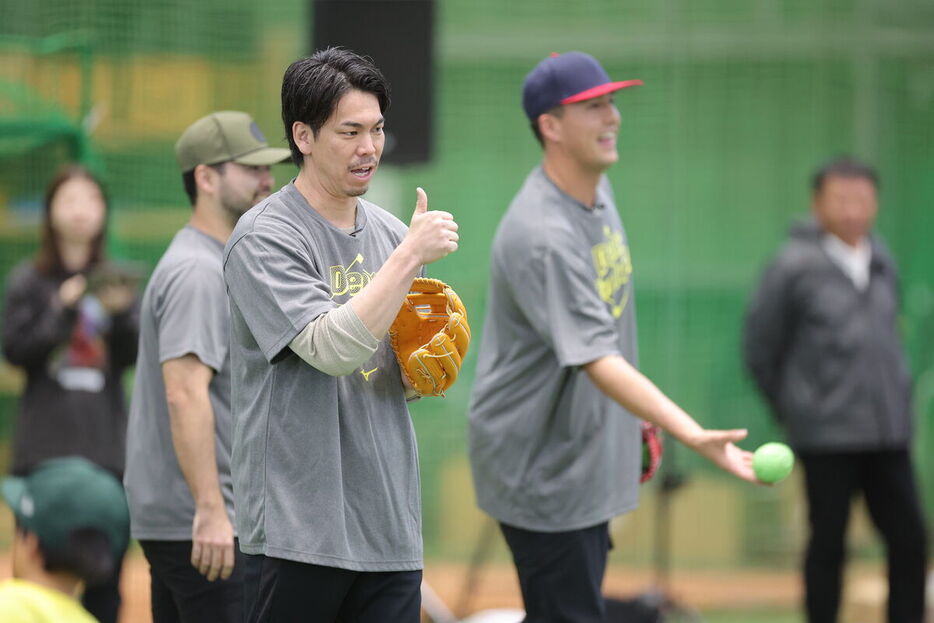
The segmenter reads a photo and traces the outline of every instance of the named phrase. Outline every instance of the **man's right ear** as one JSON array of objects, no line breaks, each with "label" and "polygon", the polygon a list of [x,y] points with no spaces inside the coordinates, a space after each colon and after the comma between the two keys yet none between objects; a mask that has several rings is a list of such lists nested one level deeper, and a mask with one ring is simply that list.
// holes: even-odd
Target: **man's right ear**
[{"label": "man's right ear", "polygon": [[540,134],[543,138],[552,141],[560,141],[561,135],[561,131],[560,120],[555,116],[548,113],[542,113],[537,119]]},{"label": "man's right ear", "polygon": [[42,553],[38,536],[34,533],[17,527],[14,539],[18,547],[21,548],[23,553],[31,559],[42,559]]},{"label": "man's right ear", "polygon": [[292,124],[292,137],[293,141],[303,155],[310,155],[315,138],[314,133],[309,125],[303,122],[297,121]]},{"label": "man's right ear", "polygon": [[820,190],[812,191],[810,202],[810,208],[812,212],[816,214],[820,211]]},{"label": "man's right ear", "polygon": [[193,171],[195,184],[198,190],[199,194],[204,194],[211,195],[216,194],[218,182],[217,179],[219,175],[218,171],[210,166],[203,164],[198,164]]}]

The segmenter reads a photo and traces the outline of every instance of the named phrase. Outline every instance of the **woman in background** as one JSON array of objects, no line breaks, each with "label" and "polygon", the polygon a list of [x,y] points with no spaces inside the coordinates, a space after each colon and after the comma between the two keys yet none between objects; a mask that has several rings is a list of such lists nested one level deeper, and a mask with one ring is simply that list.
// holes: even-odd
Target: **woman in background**
[{"label": "woman in background", "polygon": [[[2,333],[3,350],[8,362],[25,370],[26,386],[19,403],[12,449],[12,474],[23,475],[48,458],[79,455],[105,468],[122,481],[125,456],[126,409],[121,374],[135,362],[138,332],[136,284],[121,278],[122,272],[106,262],[104,244],[109,206],[104,186],[88,169],[70,164],[57,174],[46,190],[39,252],[35,258],[21,263],[8,278]],[[116,623],[119,606],[119,566],[106,584],[86,588],[83,605],[103,623]]]}]

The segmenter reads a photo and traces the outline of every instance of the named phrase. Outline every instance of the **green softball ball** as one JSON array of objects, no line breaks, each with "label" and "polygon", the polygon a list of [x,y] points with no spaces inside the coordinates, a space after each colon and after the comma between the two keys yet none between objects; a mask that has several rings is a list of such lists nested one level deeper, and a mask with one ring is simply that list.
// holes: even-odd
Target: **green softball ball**
[{"label": "green softball ball", "polygon": [[756,478],[765,483],[776,483],[786,478],[792,471],[794,464],[794,455],[791,449],[785,444],[776,442],[771,442],[762,445],[754,452],[752,465]]}]

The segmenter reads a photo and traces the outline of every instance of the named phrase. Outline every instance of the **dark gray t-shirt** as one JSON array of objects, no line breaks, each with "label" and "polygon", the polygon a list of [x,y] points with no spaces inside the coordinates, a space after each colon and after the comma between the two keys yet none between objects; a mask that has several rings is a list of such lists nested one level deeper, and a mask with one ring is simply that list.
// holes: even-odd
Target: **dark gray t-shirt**
[{"label": "dark gray t-shirt", "polygon": [[221,490],[230,518],[234,521],[232,484],[230,472],[231,425],[230,406],[230,369],[228,353],[229,311],[222,270],[223,244],[189,225],[177,233],[152,274],[143,297],[140,324],[140,340],[127,434],[127,465],[124,479],[131,517],[131,533],[134,538],[153,540],[191,540],[194,502],[175,455],[161,366],[168,360],[192,354],[215,372],[209,386],[209,395],[215,423],[216,441],[215,450]]},{"label": "dark gray t-shirt", "polygon": [[234,446],[234,485],[241,550],[249,553],[360,571],[416,570],[422,567],[419,478],[415,434],[406,405],[399,369],[387,336],[371,359],[349,376],[332,377],[305,363],[287,346],[312,319],[348,301],[367,284],[406,234],[406,227],[396,218],[370,202],[358,201],[355,232],[342,232],[313,210],[292,183],[247,212],[240,220],[225,250],[224,273],[231,305],[231,351],[233,379]]},{"label": "dark gray t-shirt", "polygon": [[581,366],[604,356],[618,354],[636,365],[637,353],[632,271],[628,243],[606,178],[599,185],[595,209],[587,208],[556,187],[539,167],[531,172],[500,223],[493,243],[487,312],[470,406],[470,456],[479,507],[501,522],[526,529],[547,532],[573,530],[597,524],[637,507],[641,454],[639,421],[595,387]]}]

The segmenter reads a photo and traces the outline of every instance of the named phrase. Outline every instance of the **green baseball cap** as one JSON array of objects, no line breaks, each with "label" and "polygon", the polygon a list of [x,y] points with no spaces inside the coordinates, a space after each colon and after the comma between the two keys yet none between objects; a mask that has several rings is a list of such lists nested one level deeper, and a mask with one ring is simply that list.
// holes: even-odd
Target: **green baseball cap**
[{"label": "green baseball cap", "polygon": [[246,113],[237,111],[219,111],[210,114],[196,121],[185,130],[175,145],[176,158],[182,173],[192,170],[199,164],[211,165],[230,161],[251,166],[263,166],[277,164],[290,159],[290,150],[283,148],[273,148],[269,146],[264,136],[251,116]]},{"label": "green baseball cap", "polygon": [[106,534],[116,555],[125,548],[129,538],[129,515],[123,486],[112,474],[81,457],[66,457],[46,460],[25,477],[8,477],[3,479],[0,491],[22,527],[38,536],[41,543],[53,549],[66,547],[72,531],[83,528],[95,528]]}]

